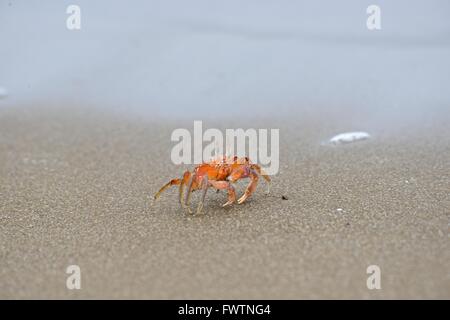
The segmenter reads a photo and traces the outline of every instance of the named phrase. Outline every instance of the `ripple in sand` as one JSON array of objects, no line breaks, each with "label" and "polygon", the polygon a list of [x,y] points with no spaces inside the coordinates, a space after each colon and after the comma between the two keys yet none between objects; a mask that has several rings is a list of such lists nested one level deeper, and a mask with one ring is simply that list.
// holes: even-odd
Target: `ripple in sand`
[{"label": "ripple in sand", "polygon": [[336,135],[329,140],[329,143],[336,145],[345,144],[359,141],[369,139],[370,137],[369,133],[363,132],[346,132],[348,133],[343,133]]}]

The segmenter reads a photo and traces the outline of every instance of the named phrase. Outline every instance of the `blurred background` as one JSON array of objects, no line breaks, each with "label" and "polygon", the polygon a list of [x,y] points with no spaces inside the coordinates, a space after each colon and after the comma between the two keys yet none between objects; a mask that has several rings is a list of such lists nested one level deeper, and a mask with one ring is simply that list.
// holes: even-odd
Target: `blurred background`
[{"label": "blurred background", "polygon": [[[450,73],[450,23],[448,17],[450,6],[449,1],[368,1],[352,0],[330,1],[146,1],[28,1],[0,0],[0,85],[9,90],[8,104],[61,102],[115,108],[161,116],[214,117],[249,112],[261,115],[319,108],[329,110],[351,107],[365,110],[365,115],[357,121],[374,121],[386,114],[415,119],[438,108],[448,108]],[[81,8],[81,30],[67,30],[66,25],[66,8],[73,3]],[[374,3],[381,8],[381,30],[368,30],[366,8]]]}]

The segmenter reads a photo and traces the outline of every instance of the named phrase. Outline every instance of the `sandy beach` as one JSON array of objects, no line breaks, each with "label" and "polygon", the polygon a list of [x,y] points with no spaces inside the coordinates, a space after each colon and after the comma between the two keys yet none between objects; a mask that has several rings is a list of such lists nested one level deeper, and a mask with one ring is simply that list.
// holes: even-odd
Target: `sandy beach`
[{"label": "sandy beach", "polygon": [[[204,216],[186,216],[179,207],[176,189],[169,191],[153,204],[151,195],[170,178],[180,176],[184,169],[170,163],[170,133],[174,128],[191,126],[190,122],[150,121],[79,108],[22,107],[0,110],[1,158],[0,212],[1,298],[176,298],[180,299],[233,298],[449,298],[448,269],[450,258],[448,229],[449,213],[449,130],[435,118],[424,124],[423,131],[433,130],[433,134],[422,135],[416,130],[398,138],[380,135],[366,141],[337,147],[321,146],[320,118],[313,115],[295,123],[283,122],[280,173],[274,177],[271,195],[265,196],[263,182],[249,202],[226,209],[220,208],[226,194],[209,192]],[[78,264],[82,271],[82,290],[66,289],[66,266]],[[382,271],[382,290],[368,290],[366,268],[373,264],[379,265]],[[271,126],[278,122],[272,118]]]},{"label": "sandy beach", "polygon": [[[380,1],[381,28],[373,31],[366,26],[368,4],[358,0],[336,1],[188,1],[99,1],[79,0],[80,29],[69,29],[66,23],[72,13],[62,1],[0,1],[0,298],[116,299],[282,299],[347,298],[364,299],[429,298],[450,299],[450,195],[450,30],[448,1]],[[170,189],[155,203],[152,197],[162,185],[194,166],[175,165],[171,158],[171,134],[181,127],[192,131],[194,120],[202,120],[205,128],[229,129],[245,128],[280,129],[279,172],[274,176],[270,195],[263,180],[247,203],[222,209],[227,194],[208,191],[203,216],[186,216],[178,202],[176,188]],[[341,145],[328,143],[333,136],[351,131],[368,133],[369,139]],[[69,290],[66,285],[68,265],[81,267],[81,290]],[[381,269],[381,289],[367,289],[367,268],[373,264]],[[243,180],[237,187],[239,196],[247,185]]]}]

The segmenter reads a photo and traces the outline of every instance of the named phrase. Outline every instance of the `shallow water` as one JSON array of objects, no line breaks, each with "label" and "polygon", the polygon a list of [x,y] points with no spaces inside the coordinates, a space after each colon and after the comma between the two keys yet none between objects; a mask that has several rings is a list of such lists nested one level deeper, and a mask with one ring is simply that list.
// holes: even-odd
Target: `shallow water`
[{"label": "shallow water", "polygon": [[5,98],[8,94],[8,92],[6,88],[0,86],[0,99]]},{"label": "shallow water", "polygon": [[382,30],[370,32],[366,27],[366,8],[370,3],[354,1],[324,1],[320,3],[291,1],[270,2],[266,1],[231,1],[223,2],[197,1],[169,3],[162,1],[117,2],[103,1],[78,1],[81,11],[81,31],[69,31],[66,27],[66,4],[59,1],[0,2],[0,36],[2,43],[0,50],[0,84],[8,88],[9,96],[0,104],[71,104],[118,110],[154,117],[201,119],[230,117],[250,120],[256,117],[300,118],[319,113],[324,114],[324,125],[331,125],[343,118],[342,130],[379,130],[420,126],[425,117],[450,119],[450,60],[450,23],[446,14],[450,8],[449,1],[380,1]]}]

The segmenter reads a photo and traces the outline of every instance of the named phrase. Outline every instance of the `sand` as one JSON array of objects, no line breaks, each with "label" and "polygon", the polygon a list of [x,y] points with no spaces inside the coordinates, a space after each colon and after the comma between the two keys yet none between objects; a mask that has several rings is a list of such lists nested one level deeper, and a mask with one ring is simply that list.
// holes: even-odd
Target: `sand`
[{"label": "sand", "polygon": [[[449,265],[450,165],[449,130],[445,125],[447,118],[432,113],[413,129],[400,126],[397,130],[371,132],[371,139],[340,146],[322,145],[323,141],[348,128],[345,115],[332,117],[323,112],[310,112],[296,118],[264,118],[241,121],[242,126],[280,127],[280,173],[274,176],[271,195],[265,195],[263,181],[249,202],[226,209],[219,206],[227,200],[224,193],[208,193],[204,216],[188,216],[179,208],[176,189],[169,190],[154,204],[151,197],[167,180],[181,175],[186,166],[176,166],[170,162],[170,133],[177,127],[192,128],[191,120],[146,118],[82,107],[43,106],[0,108],[0,298],[12,299],[31,298],[233,299],[280,299],[347,298],[365,299],[396,298],[450,298]],[[82,275],[81,290],[67,290],[65,269],[72,264],[80,265]],[[368,265],[378,265],[381,270],[381,290],[369,290],[366,285]],[[232,118],[207,124],[229,126]]]},{"label": "sand", "polygon": [[[205,0],[168,1],[76,1],[81,9],[81,30],[67,30],[67,6],[56,1],[0,1],[0,145],[0,298],[14,299],[27,298],[147,298],[162,299],[269,298],[273,299],[352,298],[362,299],[401,298],[450,298],[449,250],[450,186],[450,44],[449,1],[381,1],[381,30],[367,30],[367,4],[358,0],[338,1],[229,1],[218,3]],[[186,216],[179,206],[176,189],[169,190],[154,204],[152,195],[170,179],[180,176],[188,166],[175,166],[170,159],[172,131],[177,128],[192,129],[194,120],[203,120],[205,128],[280,128],[280,172],[273,178],[272,193],[267,197],[263,181],[247,203],[224,209],[225,193],[208,193],[203,216]],[[366,132],[371,138],[346,144],[326,144],[334,136],[348,132]],[[66,269],[70,264],[81,267],[81,290],[66,289]],[[381,290],[368,290],[366,269],[373,264],[381,268]]]}]

